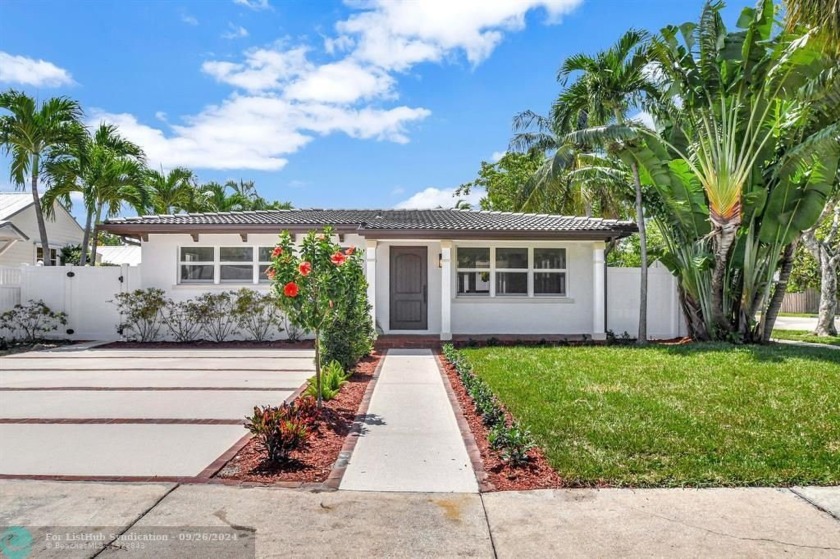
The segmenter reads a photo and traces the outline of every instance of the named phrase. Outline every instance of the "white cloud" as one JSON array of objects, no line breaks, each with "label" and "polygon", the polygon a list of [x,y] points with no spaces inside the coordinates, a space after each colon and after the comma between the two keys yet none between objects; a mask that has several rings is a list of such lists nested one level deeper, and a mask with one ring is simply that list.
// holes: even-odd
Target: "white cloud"
[{"label": "white cloud", "polygon": [[158,120],[163,122],[167,122],[167,113],[163,111],[156,111],[154,117]]},{"label": "white cloud", "polygon": [[44,60],[38,60],[18,55],[13,55],[6,52],[0,51],[0,83],[10,83],[38,87],[55,87],[74,84],[71,74],[66,70]]},{"label": "white cloud", "polygon": [[629,118],[632,120],[637,121],[647,127],[651,129],[655,129],[655,123],[653,117],[650,113],[643,111],[639,112]]},{"label": "white cloud", "polygon": [[70,199],[72,204],[75,205],[77,204],[82,205],[84,204],[84,196],[82,192],[74,191],[70,193]]},{"label": "white cloud", "polygon": [[[154,126],[128,114],[101,112],[97,115],[120,125],[124,134],[144,147],[151,164],[184,165],[196,168],[278,170],[286,164],[288,155],[296,152],[317,136],[341,133],[353,138],[408,143],[410,127],[430,116],[429,109],[395,104],[398,94],[398,75],[418,63],[444,60],[463,54],[473,66],[488,57],[507,32],[522,29],[528,11],[541,10],[544,22],[553,23],[583,0],[452,0],[404,1],[378,0],[345,0],[354,14],[336,24],[333,36],[324,38],[321,50],[310,44],[289,44],[288,38],[271,45],[244,50],[240,59],[205,60],[200,71],[235,90],[227,98],[194,114],[176,119],[160,114]],[[402,203],[453,206],[452,191],[429,188]],[[271,8],[266,0],[234,0],[237,4],[254,9]],[[231,23],[228,37],[245,37],[248,31]],[[481,197],[477,195],[468,200],[474,204]]]},{"label": "white cloud", "polygon": [[480,193],[473,192],[466,196],[455,197],[455,188],[449,189],[442,189],[429,187],[413,195],[409,198],[399,203],[394,207],[397,209],[426,209],[442,207],[445,208],[453,208],[457,204],[458,200],[465,200],[474,206],[477,206],[481,197]]},{"label": "white cloud", "polygon": [[491,158],[492,162],[497,162],[505,156],[507,152],[505,151],[497,151],[492,153]]},{"label": "white cloud", "polygon": [[443,0],[406,1],[370,0],[369,2],[350,4],[361,7],[362,11],[337,24],[338,34],[354,38],[356,45],[356,57],[386,69],[403,70],[419,62],[440,60],[454,51],[463,51],[471,64],[476,65],[488,57],[503,38],[505,32],[521,30],[525,25],[525,14],[531,10],[543,9],[548,23],[557,23],[561,17],[576,8],[582,0]]},{"label": "white cloud", "polygon": [[181,15],[181,21],[189,25],[194,26],[200,25],[199,24],[199,22],[196,17],[193,16],[185,13]]},{"label": "white cloud", "polygon": [[227,31],[222,33],[221,37],[225,39],[235,39],[248,37],[249,33],[247,29],[242,26],[235,25],[229,22]]},{"label": "white cloud", "polygon": [[271,7],[268,0],[233,0],[234,4],[240,5],[256,11],[270,9]]}]

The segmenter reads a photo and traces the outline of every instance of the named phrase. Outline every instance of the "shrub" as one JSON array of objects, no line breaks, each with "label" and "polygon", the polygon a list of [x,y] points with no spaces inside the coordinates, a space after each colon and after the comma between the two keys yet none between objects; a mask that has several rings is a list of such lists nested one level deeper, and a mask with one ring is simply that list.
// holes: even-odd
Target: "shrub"
[{"label": "shrub", "polygon": [[41,300],[36,301],[30,300],[25,305],[17,304],[11,309],[0,314],[0,331],[6,331],[10,333],[9,338],[13,340],[19,340],[25,343],[33,343],[43,338],[47,333],[57,330],[59,326],[67,324],[67,315],[62,312],[54,312]]},{"label": "shrub", "polygon": [[[332,361],[322,370],[321,396],[324,401],[329,401],[336,397],[340,391],[341,387],[346,384],[349,377],[337,361]],[[315,377],[309,379],[305,394],[313,398],[317,398],[318,394]]]},{"label": "shrub", "polygon": [[256,437],[266,450],[270,461],[277,462],[282,462],[287,460],[291,452],[304,446],[317,416],[317,411],[314,402],[311,398],[302,398],[290,404],[284,402],[280,407],[264,406],[255,406],[252,417],[246,417],[245,427]]},{"label": "shrub", "polygon": [[288,341],[292,342],[296,342],[300,340],[305,333],[303,330],[291,321],[289,319],[287,315],[283,315],[283,329],[286,333]]},{"label": "shrub", "polygon": [[116,294],[115,301],[121,316],[121,321],[116,330],[126,338],[144,342],[150,342],[156,340],[163,323],[163,311],[167,303],[163,289],[149,288],[126,293]]},{"label": "shrub", "polygon": [[498,452],[501,459],[512,466],[521,466],[529,461],[528,451],[534,447],[530,432],[515,423],[508,427],[502,423],[497,425],[491,429],[488,435],[488,440],[491,447]]},{"label": "shrub", "polygon": [[280,311],[273,296],[269,294],[261,294],[251,289],[243,288],[235,293],[235,300],[233,306],[233,313],[236,324],[254,340],[260,342],[266,340],[274,327],[282,332]]},{"label": "shrub", "polygon": [[163,321],[175,340],[181,342],[192,342],[198,338],[202,330],[202,325],[203,319],[201,306],[193,300],[178,302],[167,300],[163,313]]},{"label": "shrub", "polygon": [[237,320],[234,310],[234,297],[236,292],[231,291],[215,292],[206,292],[196,298],[195,302],[199,305],[202,318],[203,332],[212,340],[218,342],[223,342],[236,332]]}]

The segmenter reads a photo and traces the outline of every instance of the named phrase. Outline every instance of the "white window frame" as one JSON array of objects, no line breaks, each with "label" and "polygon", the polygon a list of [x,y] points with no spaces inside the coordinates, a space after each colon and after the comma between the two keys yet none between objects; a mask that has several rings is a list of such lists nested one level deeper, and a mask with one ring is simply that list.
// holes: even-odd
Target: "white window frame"
[{"label": "white window frame", "polygon": [[[457,266],[458,262],[457,255],[457,246],[455,259],[456,267],[456,272],[455,289],[457,297],[470,298],[484,298],[494,296],[494,292],[495,282],[493,277],[494,251],[492,247],[480,246],[468,246],[463,248],[475,248],[482,249],[489,248],[489,259],[487,268],[462,268]],[[488,274],[490,287],[489,293],[458,293],[459,274],[464,273],[486,273]]]},{"label": "white window frame", "polygon": [[[522,298],[532,296],[533,292],[532,272],[533,256],[533,248],[525,245],[519,245],[517,246],[511,246],[491,247],[491,264],[493,267],[493,273],[491,283],[492,287],[491,291],[495,296],[507,298]],[[498,293],[498,273],[513,273],[525,275],[526,279],[526,293]],[[497,266],[496,254],[498,249],[525,250],[526,254],[526,268],[502,268]]]},{"label": "white window frame", "polygon": [[[266,248],[273,250],[275,246],[261,245],[240,245],[227,244],[214,246],[200,245],[196,246],[184,245],[177,246],[177,254],[176,285],[265,285],[271,281],[260,274],[260,266],[270,265],[272,260],[260,260],[260,249]],[[213,280],[181,280],[181,265],[208,265],[213,266]],[[252,269],[251,280],[221,280],[221,269],[222,265],[236,265],[241,266],[250,265]],[[181,251],[185,248],[213,248],[213,261],[195,261],[187,262],[182,260]],[[251,260],[235,261],[221,260],[221,251],[224,247],[237,249],[246,248],[251,249],[252,255]]]},{"label": "white window frame", "polygon": [[[569,246],[544,243],[521,243],[511,242],[482,244],[477,242],[471,242],[467,244],[458,244],[454,246],[456,267],[453,289],[454,298],[460,300],[484,300],[488,299],[505,300],[546,299],[550,298],[557,299],[571,300],[569,265]],[[462,272],[490,272],[490,294],[483,294],[458,293],[458,274]],[[528,281],[528,287],[527,294],[497,294],[497,272],[527,273]],[[475,248],[490,249],[490,268],[463,268],[457,267],[458,250],[463,249],[476,249]],[[496,252],[497,248],[508,249],[528,249],[528,268],[496,268]],[[534,273],[556,273],[565,275],[565,292],[561,294],[547,293],[535,293]],[[564,251],[565,268],[535,268],[535,262],[534,253],[535,249],[559,249]]]}]

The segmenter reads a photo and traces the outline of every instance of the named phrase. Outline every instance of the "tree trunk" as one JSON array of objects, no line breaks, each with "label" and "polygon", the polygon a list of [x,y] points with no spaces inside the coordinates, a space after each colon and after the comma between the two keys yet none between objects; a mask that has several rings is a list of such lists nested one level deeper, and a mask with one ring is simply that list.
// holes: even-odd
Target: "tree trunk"
[{"label": "tree trunk", "polygon": [[678,285],[679,301],[686,318],[689,337],[696,341],[708,341],[709,338],[699,305],[691,296],[687,294],[681,285]]},{"label": "tree trunk", "polygon": [[712,309],[712,323],[716,332],[709,333],[716,339],[723,339],[732,329],[731,323],[727,316],[727,311],[724,307],[724,297],[726,273],[728,269],[729,255],[735,242],[740,220],[733,219],[726,223],[721,225],[713,218],[717,235],[716,244],[714,254],[715,263],[711,281]]},{"label": "tree trunk", "polygon": [[315,355],[316,377],[317,405],[317,409],[321,410],[323,405],[322,398],[322,389],[320,349],[320,330],[315,330]]},{"label": "tree trunk", "polygon": [[775,285],[773,294],[766,310],[763,314],[761,323],[759,324],[758,337],[763,344],[769,342],[774,326],[782,305],[787,286],[793,267],[795,251],[798,242],[795,240],[785,248],[782,259],[782,263],[778,279]]},{"label": "tree trunk", "polygon": [[820,295],[820,301],[817,325],[814,334],[818,336],[837,336],[838,332],[835,323],[835,319],[837,312],[837,262],[829,254],[825,247],[821,247],[820,254],[820,268],[821,272]]},{"label": "tree trunk", "polygon": [[641,184],[638,166],[633,162],[631,169],[633,174],[635,190],[635,204],[637,224],[639,229],[641,260],[640,295],[639,321],[638,328],[637,344],[643,345],[647,343],[647,310],[648,288],[648,265],[646,237],[646,227],[644,217],[644,213]]},{"label": "tree trunk", "polygon": [[93,228],[93,235],[91,251],[91,261],[93,266],[96,266],[96,261],[98,242],[99,226],[101,218],[101,205],[96,208],[94,227]]},{"label": "tree trunk", "polygon": [[52,266],[52,261],[49,254],[51,254],[44,217],[38,190],[38,160],[36,157],[33,162],[31,182],[31,189],[36,216],[37,224],[42,248],[43,262],[43,266]]},{"label": "tree trunk", "polygon": [[[93,209],[88,209],[86,217],[86,220],[81,248],[81,252],[79,264],[81,266],[85,266],[88,259],[91,230],[93,215]],[[95,264],[95,254],[92,262]]]}]

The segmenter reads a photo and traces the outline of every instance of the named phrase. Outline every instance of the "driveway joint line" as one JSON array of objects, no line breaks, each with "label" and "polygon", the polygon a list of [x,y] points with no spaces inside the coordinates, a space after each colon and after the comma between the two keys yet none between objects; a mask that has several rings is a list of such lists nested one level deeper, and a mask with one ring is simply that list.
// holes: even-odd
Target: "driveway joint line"
[{"label": "driveway joint line", "polygon": [[835,520],[840,521],[840,517],[832,511],[821,506],[817,503],[801,493],[795,488],[791,487],[792,488],[788,488],[789,491],[810,505],[824,513],[829,515]]},{"label": "driveway joint line", "polygon": [[498,554],[491,524],[489,519],[489,515],[484,500],[484,496],[483,492],[479,492],[479,496],[481,503],[485,521],[487,528],[494,559],[498,559]]}]

